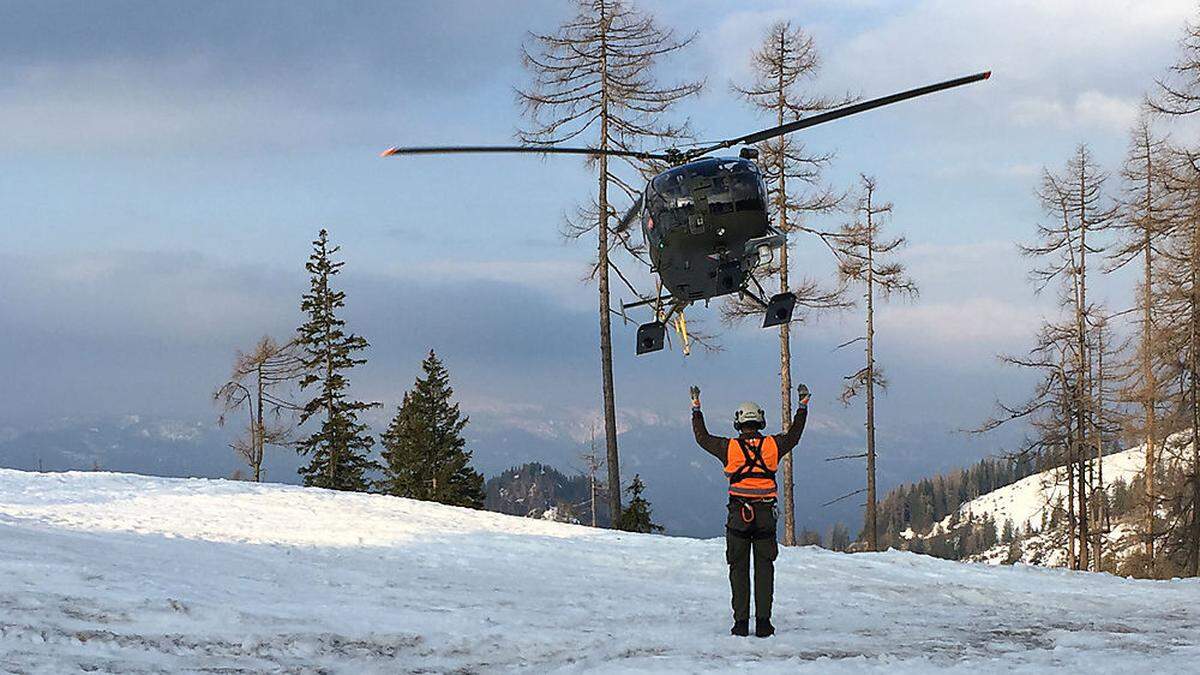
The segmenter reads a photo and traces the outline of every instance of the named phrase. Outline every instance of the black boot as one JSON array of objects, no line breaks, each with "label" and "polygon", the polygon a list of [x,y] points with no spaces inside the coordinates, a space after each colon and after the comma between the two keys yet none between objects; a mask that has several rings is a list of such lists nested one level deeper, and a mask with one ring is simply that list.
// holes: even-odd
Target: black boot
[{"label": "black boot", "polygon": [[731,634],[735,636],[749,636],[749,619],[742,619],[740,620],[735,620],[733,627],[731,629]]},{"label": "black boot", "polygon": [[755,635],[760,638],[765,638],[774,634],[775,630],[769,618],[756,618],[756,622]]}]

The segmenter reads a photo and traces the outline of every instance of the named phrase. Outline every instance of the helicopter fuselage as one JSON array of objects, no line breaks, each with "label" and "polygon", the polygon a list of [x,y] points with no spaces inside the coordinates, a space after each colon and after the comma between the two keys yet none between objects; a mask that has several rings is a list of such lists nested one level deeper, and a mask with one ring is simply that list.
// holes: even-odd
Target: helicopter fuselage
[{"label": "helicopter fuselage", "polygon": [[754,267],[768,260],[773,250],[783,244],[783,236],[768,223],[766,189],[759,168],[749,158],[701,158],[673,168],[653,178],[646,187],[642,202],[641,225],[653,268],[674,299],[687,304],[740,291],[744,288]]}]

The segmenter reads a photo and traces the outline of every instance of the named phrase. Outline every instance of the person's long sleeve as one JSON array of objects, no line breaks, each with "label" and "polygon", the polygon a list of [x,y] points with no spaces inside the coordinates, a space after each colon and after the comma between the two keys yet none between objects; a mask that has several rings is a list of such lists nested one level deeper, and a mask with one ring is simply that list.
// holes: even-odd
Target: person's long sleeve
[{"label": "person's long sleeve", "polygon": [[775,435],[775,439],[778,449],[780,457],[784,456],[790,452],[798,445],[805,427],[807,415],[807,406],[799,406],[787,431],[781,434]]},{"label": "person's long sleeve", "polygon": [[698,409],[694,409],[692,415],[692,424],[694,434],[697,444],[707,452],[715,457],[724,464],[730,439],[709,434],[707,430],[702,412]]}]

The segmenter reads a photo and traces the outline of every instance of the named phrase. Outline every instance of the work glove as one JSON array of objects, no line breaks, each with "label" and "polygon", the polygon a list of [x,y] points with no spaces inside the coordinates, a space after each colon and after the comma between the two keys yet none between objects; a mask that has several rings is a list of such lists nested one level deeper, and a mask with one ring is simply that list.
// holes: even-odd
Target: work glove
[{"label": "work glove", "polygon": [[811,394],[809,389],[806,384],[800,383],[797,388],[797,392],[799,397],[799,406],[807,408]]},{"label": "work glove", "polygon": [[690,388],[690,393],[693,411],[699,411],[701,406],[700,399],[700,387],[693,385]]}]

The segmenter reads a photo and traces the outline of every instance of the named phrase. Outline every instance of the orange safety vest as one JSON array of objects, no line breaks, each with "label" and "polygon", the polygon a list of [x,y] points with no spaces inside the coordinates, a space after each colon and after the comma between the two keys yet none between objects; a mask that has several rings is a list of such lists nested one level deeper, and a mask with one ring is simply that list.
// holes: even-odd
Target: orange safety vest
[{"label": "orange safety vest", "polygon": [[730,482],[729,495],[734,496],[762,499],[775,498],[777,494],[777,487],[775,479],[779,458],[778,446],[773,436],[754,438],[737,438],[731,439],[727,449],[727,459],[724,471]]}]

